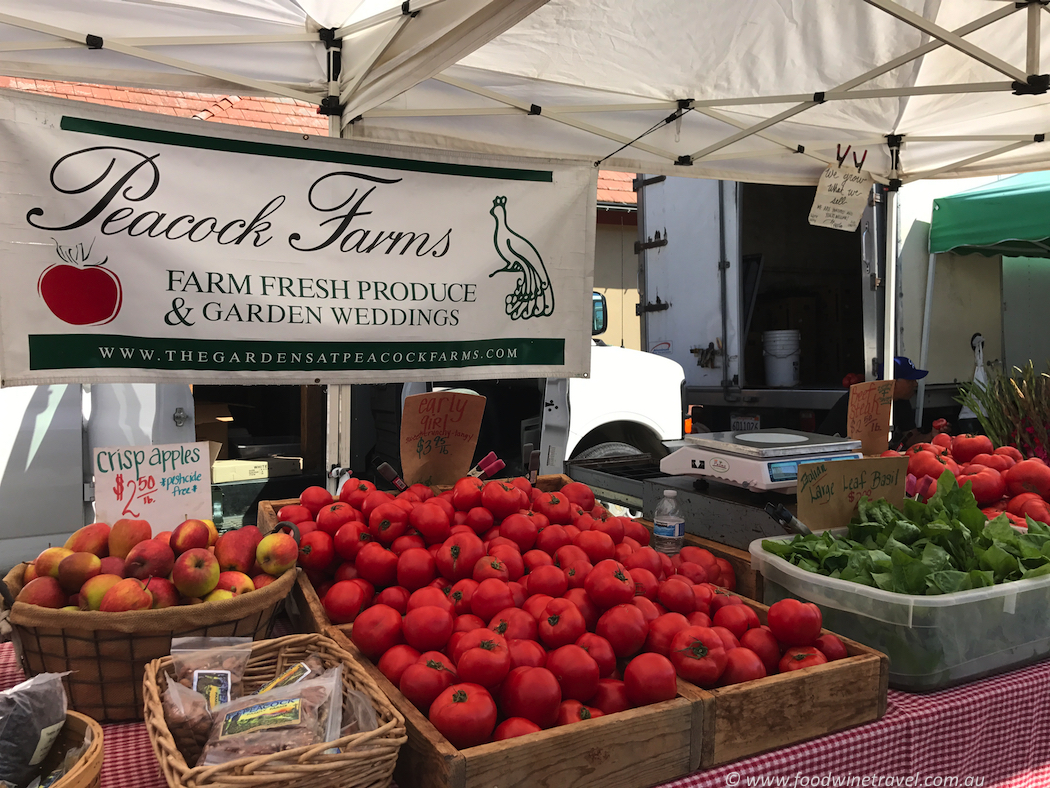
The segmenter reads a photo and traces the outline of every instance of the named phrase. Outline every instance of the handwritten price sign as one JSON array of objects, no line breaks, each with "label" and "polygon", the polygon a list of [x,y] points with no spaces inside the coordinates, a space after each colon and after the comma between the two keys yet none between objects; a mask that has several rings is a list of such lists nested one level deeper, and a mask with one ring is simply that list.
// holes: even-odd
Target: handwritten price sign
[{"label": "handwritten price sign", "polygon": [[847,526],[861,499],[865,497],[872,499],[885,498],[894,505],[900,507],[903,501],[907,470],[907,457],[869,458],[855,460],[818,461],[799,464],[797,498],[799,520],[815,531]]},{"label": "handwritten price sign", "polygon": [[869,456],[878,456],[887,450],[889,442],[889,429],[894,386],[893,380],[859,383],[850,387],[847,421],[847,436],[862,442],[862,454]]},{"label": "handwritten price sign", "polygon": [[452,391],[442,391],[406,397],[402,420],[400,452],[403,478],[407,483],[452,484],[470,470],[486,401],[482,396]]},{"label": "handwritten price sign", "polygon": [[207,442],[197,443],[99,448],[94,451],[95,505],[97,519],[111,524],[120,519],[144,519],[151,523],[155,533],[172,529],[187,518],[212,518],[210,462]]}]

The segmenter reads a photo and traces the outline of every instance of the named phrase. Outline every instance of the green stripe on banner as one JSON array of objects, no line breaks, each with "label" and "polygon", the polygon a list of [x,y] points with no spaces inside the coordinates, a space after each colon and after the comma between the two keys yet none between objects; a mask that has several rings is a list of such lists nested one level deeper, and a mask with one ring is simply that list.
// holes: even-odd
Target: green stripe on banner
[{"label": "green stripe on banner", "polygon": [[236,371],[351,371],[437,369],[564,364],[564,340],[559,338],[513,338],[464,341],[344,342],[288,342],[264,341],[169,339],[108,335],[29,335],[30,370],[118,368],[122,369]]},{"label": "green stripe on banner", "polygon": [[291,159],[328,162],[406,171],[495,179],[553,183],[553,171],[456,164],[406,159],[317,148],[312,148],[216,137],[127,125],[63,115],[59,126],[64,130],[117,138],[192,148]]}]

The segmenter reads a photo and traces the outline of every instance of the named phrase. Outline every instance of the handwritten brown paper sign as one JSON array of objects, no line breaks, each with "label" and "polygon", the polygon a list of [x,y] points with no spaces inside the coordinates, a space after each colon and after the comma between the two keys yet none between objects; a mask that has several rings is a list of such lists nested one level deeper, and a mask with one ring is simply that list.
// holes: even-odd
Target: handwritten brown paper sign
[{"label": "handwritten brown paper sign", "polygon": [[850,387],[847,422],[847,437],[862,441],[861,451],[864,455],[873,456],[879,455],[888,450],[890,418],[894,385],[894,380],[883,380],[856,384]]},{"label": "handwritten brown paper sign", "polygon": [[830,166],[821,174],[808,222],[812,225],[853,232],[858,227],[870,193],[873,181],[867,174],[858,173],[853,168]]},{"label": "handwritten brown paper sign", "polygon": [[886,498],[893,505],[901,508],[905,492],[908,457],[889,457],[800,463],[798,470],[797,505],[797,519],[814,531],[846,526],[857,509],[859,501],[865,497],[872,499]]},{"label": "handwritten brown paper sign", "polygon": [[410,396],[406,398],[402,417],[400,451],[403,478],[408,484],[451,485],[470,470],[486,401],[484,396],[448,391]]}]

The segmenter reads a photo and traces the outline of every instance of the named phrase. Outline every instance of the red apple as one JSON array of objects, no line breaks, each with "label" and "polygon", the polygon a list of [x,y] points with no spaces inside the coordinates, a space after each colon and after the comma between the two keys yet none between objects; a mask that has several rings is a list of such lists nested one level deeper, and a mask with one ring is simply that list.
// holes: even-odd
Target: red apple
[{"label": "red apple", "polygon": [[179,601],[180,594],[172,582],[166,578],[162,577],[154,577],[149,580],[148,590],[153,597],[152,608],[156,609],[176,606]]},{"label": "red apple", "polygon": [[219,537],[215,545],[215,555],[218,561],[221,571],[234,571],[247,574],[251,569],[256,559],[256,548],[261,539],[261,535],[254,526],[248,526],[235,530],[226,532]]},{"label": "red apple", "polygon": [[29,562],[24,572],[22,582],[24,586],[39,576],[34,562]]},{"label": "red apple", "polygon": [[255,590],[258,590],[275,582],[277,578],[272,575],[263,573],[252,578]]},{"label": "red apple", "polygon": [[38,281],[38,293],[53,314],[62,321],[72,325],[101,325],[112,321],[120,311],[122,300],[121,282],[115,273],[104,267],[108,257],[97,263],[88,263],[91,247],[85,250],[83,244],[72,247],[58,247],[58,255],[65,262],[50,266],[41,275]]},{"label": "red apple", "polygon": [[209,529],[209,546],[214,546],[219,536],[218,532],[213,520],[209,519],[201,519]]},{"label": "red apple", "polygon": [[68,594],[76,594],[88,579],[101,574],[101,559],[93,553],[87,552],[75,552],[61,561],[58,571],[58,580],[63,590]]},{"label": "red apple", "polygon": [[209,547],[210,542],[210,532],[206,524],[200,519],[189,519],[177,526],[171,534],[170,545],[176,556],[190,549]]},{"label": "red apple", "polygon": [[111,527],[106,523],[96,522],[81,528],[69,537],[64,546],[75,552],[90,552],[102,559],[109,555],[108,541]]},{"label": "red apple", "polygon": [[167,577],[172,571],[175,557],[170,547],[154,539],[148,539],[135,545],[127,555],[125,563],[125,575],[130,578],[144,580],[150,577]]},{"label": "red apple", "polygon": [[73,551],[62,547],[49,547],[40,553],[35,562],[35,566],[36,572],[39,577],[49,576],[56,579],[58,578],[58,571],[60,563],[67,557],[73,554]]},{"label": "red apple", "polygon": [[256,551],[258,563],[263,572],[277,577],[295,566],[298,558],[298,545],[293,537],[283,532],[276,532],[268,535],[260,541]]},{"label": "red apple", "polygon": [[205,596],[202,601],[205,602],[209,602],[222,601],[236,598],[237,594],[234,592],[229,590],[217,588]]},{"label": "red apple", "polygon": [[172,531],[162,531],[154,536],[153,539],[162,543],[166,545],[171,546],[170,541],[172,535]]},{"label": "red apple", "polygon": [[153,601],[151,593],[147,590],[145,584],[134,578],[125,578],[112,586],[103,596],[99,609],[103,612],[120,612],[149,609],[152,605]]},{"label": "red apple", "polygon": [[99,610],[103,597],[108,590],[124,578],[120,576],[109,574],[100,574],[88,580],[82,587],[80,591],[80,610]]},{"label": "red apple", "polygon": [[189,597],[202,598],[214,589],[218,581],[220,571],[218,561],[209,550],[197,548],[186,552],[179,556],[175,561],[171,575],[172,581],[182,596]]},{"label": "red apple", "polygon": [[42,576],[33,580],[22,588],[16,599],[17,602],[22,602],[48,608],[57,609],[64,607],[68,600],[57,579],[49,576]]},{"label": "red apple", "polygon": [[216,590],[223,590],[230,591],[236,596],[254,591],[255,587],[251,577],[244,573],[233,571],[226,571],[220,573],[216,587]]},{"label": "red apple", "polygon": [[110,530],[109,543],[109,555],[125,558],[136,544],[152,538],[152,528],[146,520],[126,519],[120,519],[115,522]]},{"label": "red apple", "polygon": [[124,559],[114,556],[108,556],[101,559],[101,574],[108,574],[115,575],[121,578],[125,577],[125,563]]}]

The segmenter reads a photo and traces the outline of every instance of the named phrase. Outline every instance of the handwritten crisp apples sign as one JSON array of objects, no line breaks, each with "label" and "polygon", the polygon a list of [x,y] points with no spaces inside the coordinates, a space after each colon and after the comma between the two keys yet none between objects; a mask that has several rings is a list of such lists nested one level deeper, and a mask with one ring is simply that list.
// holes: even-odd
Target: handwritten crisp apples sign
[{"label": "handwritten crisp apples sign", "polygon": [[0,98],[0,313],[2,386],[61,382],[190,381],[327,383],[584,375],[588,372],[596,175],[591,167],[546,161],[502,160],[223,127],[2,92]]}]

